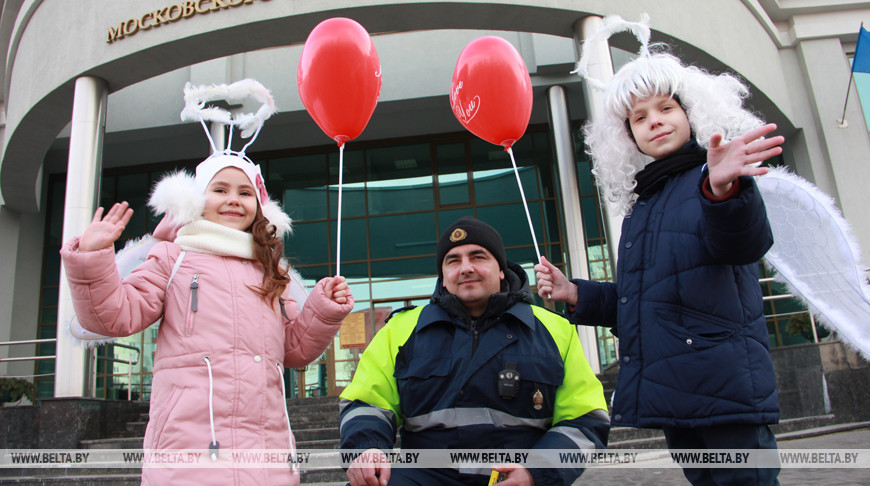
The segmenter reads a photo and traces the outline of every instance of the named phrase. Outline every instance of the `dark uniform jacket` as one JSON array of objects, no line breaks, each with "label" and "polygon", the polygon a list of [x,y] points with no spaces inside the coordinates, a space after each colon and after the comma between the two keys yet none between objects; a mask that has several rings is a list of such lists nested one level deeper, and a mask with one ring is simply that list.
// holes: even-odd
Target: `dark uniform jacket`
[{"label": "dark uniform jacket", "polygon": [[[609,424],[601,383],[597,380],[584,356],[575,327],[559,315],[521,300],[529,290],[524,270],[510,262],[505,274],[510,289],[492,296],[483,315],[473,322],[456,298],[443,290],[440,279],[430,305],[395,314],[365,350],[351,384],[342,392],[341,449],[392,448],[399,429],[402,449],[594,449],[606,446]],[[582,472],[582,468],[530,469],[537,484],[571,484]],[[513,367],[522,377],[513,398],[499,396],[498,372]],[[489,469],[458,471],[477,477],[487,485]],[[540,392],[540,409],[535,409],[535,393]]]}]

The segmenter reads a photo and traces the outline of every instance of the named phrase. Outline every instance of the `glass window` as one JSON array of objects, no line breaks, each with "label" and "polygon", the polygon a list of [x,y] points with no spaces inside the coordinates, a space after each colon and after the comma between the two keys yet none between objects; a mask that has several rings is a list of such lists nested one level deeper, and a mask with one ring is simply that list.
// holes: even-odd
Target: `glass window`
[{"label": "glass window", "polygon": [[435,223],[434,212],[405,214],[369,218],[369,241],[372,259],[392,258],[434,253],[438,236],[435,230]]},{"label": "glass window", "polygon": [[432,169],[430,144],[413,144],[367,150],[368,174],[367,188],[368,196],[368,211],[370,215],[375,215],[418,210],[432,210],[434,203]]},{"label": "glass window", "polygon": [[[346,219],[342,218],[341,253],[342,265],[348,261],[366,260],[368,256],[367,245],[366,220],[362,218]],[[331,247],[335,249],[337,242],[337,225],[336,221],[330,221],[330,237],[336,241],[330,243]],[[316,244],[325,245],[325,241],[315,242]],[[333,261],[336,256],[332,256]]]},{"label": "glass window", "polygon": [[[438,212],[437,220],[438,222],[438,228],[436,232],[436,246],[437,244],[437,239],[449,226],[462,217],[467,216],[475,217],[476,216],[473,208],[463,208],[465,209],[443,210]],[[434,255],[434,245],[432,252]]]},{"label": "glass window", "polygon": [[436,155],[438,175],[438,186],[439,202],[441,206],[457,204],[466,204],[470,202],[470,189],[468,178],[467,159],[465,151],[466,147],[465,143],[453,143],[436,145]]},{"label": "glass window", "polygon": [[336,269],[334,265],[330,266],[330,276],[336,274],[337,269],[341,275],[347,278],[367,278],[370,273],[369,268],[369,263],[365,261],[361,262],[346,262],[344,256],[341,256],[342,260],[340,268]]},{"label": "glass window", "polygon": [[[371,274],[373,278],[380,277],[413,277],[430,275],[436,272],[433,255],[419,258],[395,259],[371,262]],[[380,298],[381,296],[374,292],[373,298]],[[430,288],[429,294],[432,293]]]},{"label": "glass window", "polygon": [[[343,161],[342,206],[342,218],[366,215],[365,182],[365,150],[345,150]],[[340,153],[330,152],[329,157],[329,217],[334,218],[338,213],[338,168],[340,160]]]},{"label": "glass window", "polygon": [[[376,294],[379,300],[401,298],[417,296],[429,296],[433,293],[435,284],[436,278],[432,277],[426,277],[422,278],[402,279],[391,279],[387,278],[381,279],[376,278],[372,280],[372,289],[374,294]],[[433,257],[426,259],[420,259],[426,261],[425,265],[430,273],[434,274],[436,270]],[[418,261],[413,264],[420,265]]]},{"label": "glass window", "polygon": [[327,219],[326,180],[326,158],[324,154],[307,155],[270,159],[268,166],[268,189],[271,194],[282,195],[285,211],[295,221],[306,221]]},{"label": "glass window", "polygon": [[326,222],[296,224],[292,235],[285,238],[285,253],[290,259],[292,265],[309,265],[331,261],[330,255],[334,246]]},{"label": "glass window", "polygon": [[283,206],[285,211],[295,223],[310,221],[322,220],[327,218],[327,189],[322,186],[320,187],[310,187],[291,189],[285,189],[283,196]]},{"label": "glass window", "polygon": [[[496,228],[502,237],[506,247],[521,246],[533,247],[533,240],[523,204],[519,202],[517,203],[497,206],[478,207],[478,218]],[[538,243],[542,241],[542,231],[541,206],[539,202],[530,201],[528,206]]]},{"label": "glass window", "polygon": [[[133,211],[132,217],[120,239],[116,244],[116,250],[123,247],[123,240],[142,236],[148,224],[149,211],[146,204],[149,196],[150,187],[148,173],[141,173],[121,175],[117,177],[117,194],[113,194],[103,206],[107,209],[116,202],[123,200],[128,202]],[[111,187],[111,178],[105,178],[101,186]]]},{"label": "glass window", "polygon": [[56,246],[58,250],[62,244],[64,200],[65,198],[65,184],[53,182],[49,184],[49,204],[50,212],[48,215],[46,244]]},{"label": "glass window", "polygon": [[61,264],[60,253],[59,252],[47,252],[45,255],[44,266],[45,278],[44,276],[43,286],[50,287],[55,287],[59,285],[59,281]]}]

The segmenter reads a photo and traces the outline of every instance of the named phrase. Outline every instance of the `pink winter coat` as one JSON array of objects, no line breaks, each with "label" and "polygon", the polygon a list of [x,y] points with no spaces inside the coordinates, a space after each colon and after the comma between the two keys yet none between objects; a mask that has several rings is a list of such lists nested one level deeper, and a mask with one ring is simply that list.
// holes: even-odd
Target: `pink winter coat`
[{"label": "pink winter coat", "polygon": [[[112,248],[89,252],[78,252],[78,238],[66,243],[61,252],[77,316],[83,328],[107,336],[127,336],[141,331],[163,316],[158,332],[150,404],[150,417],[144,441],[144,449],[188,449],[207,450],[212,438],[208,393],[212,387],[214,432],[221,451],[220,461],[229,460],[229,450],[290,449],[292,437],[288,425],[285,396],[282,388],[284,368],[303,367],[320,356],[333,339],[345,317],[353,307],[352,297],[342,306],[324,296],[322,281],[315,286],[300,312],[296,302],[288,297],[284,307],[289,320],[284,319],[277,303],[272,309],[250,287],[260,286],[263,274],[259,263],[237,258],[187,251],[167,293],[166,286],[181,249],[175,243],[161,242],[154,246],[147,259],[122,281],[116,270]],[[143,467],[142,483],[162,486],[170,484],[242,484],[246,485],[299,484],[299,475],[289,467],[277,468],[188,469]],[[195,298],[191,286],[195,281],[197,286]]]}]

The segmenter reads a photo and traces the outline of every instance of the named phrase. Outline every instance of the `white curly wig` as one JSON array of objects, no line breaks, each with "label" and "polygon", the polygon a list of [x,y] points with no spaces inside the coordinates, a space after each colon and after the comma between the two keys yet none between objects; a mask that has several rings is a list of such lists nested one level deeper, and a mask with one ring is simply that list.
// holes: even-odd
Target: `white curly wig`
[{"label": "white curly wig", "polygon": [[749,94],[747,87],[732,74],[713,75],[693,66],[685,66],[673,55],[661,51],[648,55],[642,55],[621,68],[607,85],[604,91],[603,113],[600,118],[586,123],[583,128],[587,154],[591,157],[597,185],[605,197],[620,214],[629,214],[637,197],[633,190],[636,184],[635,175],[653,160],[640,151],[625,123],[634,100],[657,95],[676,96],[687,114],[692,133],[702,147],[706,149],[713,133],[721,133],[726,141],[741,135],[749,130],[763,125],[763,121],[743,107],[743,101]]}]

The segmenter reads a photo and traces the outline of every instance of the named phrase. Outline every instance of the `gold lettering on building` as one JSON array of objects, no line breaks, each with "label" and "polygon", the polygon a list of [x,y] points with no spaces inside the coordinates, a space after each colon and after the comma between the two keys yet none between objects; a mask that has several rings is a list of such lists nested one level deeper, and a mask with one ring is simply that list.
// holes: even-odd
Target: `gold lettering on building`
[{"label": "gold lettering on building", "polygon": [[[133,35],[140,31],[144,31],[181,20],[191,18],[197,15],[207,14],[254,3],[256,0],[185,0],[185,1],[160,9],[145,13],[139,17],[120,22],[117,26],[108,26],[107,31],[107,43],[111,43]],[[258,0],[262,2],[269,0]]]}]

